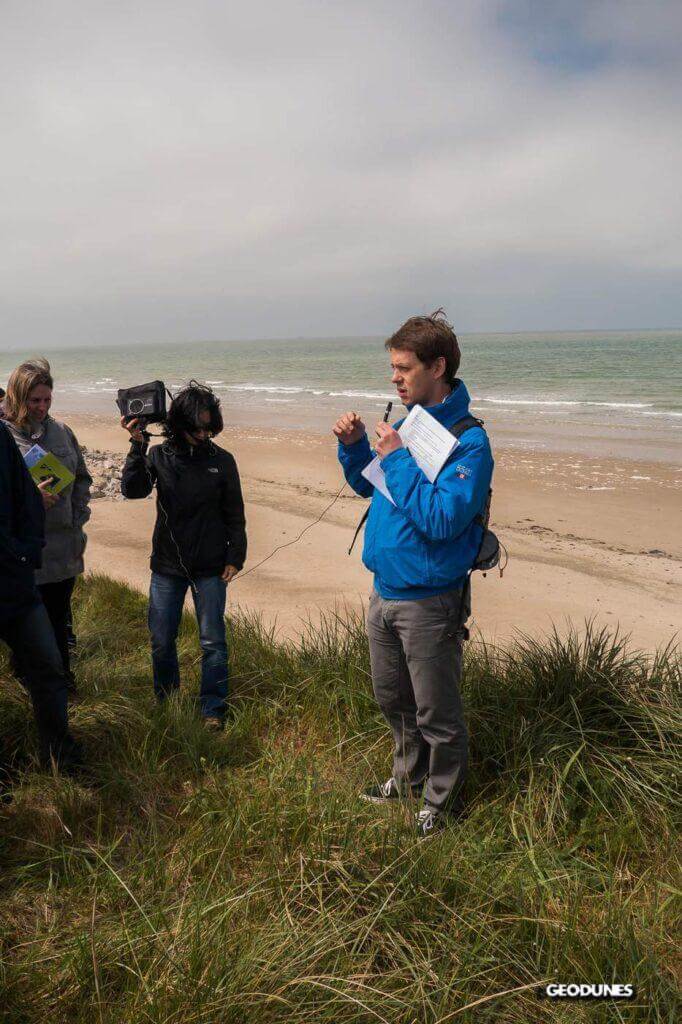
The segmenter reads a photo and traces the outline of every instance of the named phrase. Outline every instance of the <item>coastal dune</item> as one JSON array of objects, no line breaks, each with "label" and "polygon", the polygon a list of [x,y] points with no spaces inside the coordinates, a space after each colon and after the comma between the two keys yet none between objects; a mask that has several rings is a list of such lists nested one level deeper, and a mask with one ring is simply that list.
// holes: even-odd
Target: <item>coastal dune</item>
[{"label": "coastal dune", "polygon": [[[666,464],[529,451],[521,447],[497,445],[492,524],[507,548],[509,561],[501,579],[498,571],[474,577],[473,635],[498,643],[520,633],[538,635],[555,628],[582,627],[587,619],[630,635],[635,646],[649,651],[667,644],[682,624],[682,540],[678,527],[682,471]],[[345,488],[334,502],[343,482],[332,436],[235,424],[218,441],[235,455],[242,478],[249,534],[249,556],[243,572],[229,588],[229,609],[258,614],[281,638],[296,638],[307,620],[345,606],[360,610],[367,600],[372,579],[361,563],[361,537],[350,558],[346,551],[366,503]],[[143,590],[149,583],[148,560],[155,512],[153,500],[129,502],[108,497],[95,498],[88,533],[87,569],[107,573]],[[68,415],[92,466],[108,452],[111,465],[119,464],[127,448],[126,436],[115,423],[93,414]],[[330,504],[321,522],[311,525]]]}]

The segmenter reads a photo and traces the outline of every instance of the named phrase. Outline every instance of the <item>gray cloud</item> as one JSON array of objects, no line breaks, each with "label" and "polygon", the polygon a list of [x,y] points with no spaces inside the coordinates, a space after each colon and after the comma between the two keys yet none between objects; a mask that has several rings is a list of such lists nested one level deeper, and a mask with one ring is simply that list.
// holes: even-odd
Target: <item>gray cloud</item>
[{"label": "gray cloud", "polygon": [[670,39],[680,20],[677,4],[649,3],[644,26],[636,3],[527,4],[513,20],[507,3],[255,2],[247,8],[231,2],[113,4],[6,0],[2,8],[0,121],[5,151],[0,170],[0,262],[1,338],[5,345],[220,337],[383,332],[412,311],[444,304],[462,330],[665,325],[679,323],[682,263],[680,70],[670,59]]}]

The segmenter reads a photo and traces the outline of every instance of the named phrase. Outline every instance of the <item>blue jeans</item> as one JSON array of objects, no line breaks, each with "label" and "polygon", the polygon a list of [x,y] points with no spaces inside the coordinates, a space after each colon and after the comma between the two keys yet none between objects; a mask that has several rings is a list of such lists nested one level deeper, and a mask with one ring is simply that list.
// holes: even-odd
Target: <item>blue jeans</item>
[{"label": "blue jeans", "polygon": [[[227,585],[219,576],[196,579],[191,588],[199,629],[202,659],[200,699],[201,711],[205,717],[224,717],[228,690],[228,661],[224,619]],[[148,620],[151,637],[154,690],[158,699],[162,700],[170,693],[179,688],[180,680],[176,643],[185,596],[190,582],[184,578],[153,572],[151,577]]]}]

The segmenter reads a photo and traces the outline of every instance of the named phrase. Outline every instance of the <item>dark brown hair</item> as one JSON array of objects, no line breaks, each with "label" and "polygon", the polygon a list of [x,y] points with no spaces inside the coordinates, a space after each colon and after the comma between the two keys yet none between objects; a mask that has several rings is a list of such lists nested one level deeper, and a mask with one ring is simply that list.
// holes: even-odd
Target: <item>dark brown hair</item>
[{"label": "dark brown hair", "polygon": [[412,351],[421,362],[430,367],[437,358],[442,356],[445,360],[445,369],[444,378],[450,385],[454,384],[461,357],[457,338],[451,325],[447,320],[444,310],[440,308],[428,316],[414,316],[407,320],[385,343],[385,348]]},{"label": "dark brown hair", "polygon": [[5,418],[21,430],[25,429],[29,421],[28,407],[27,403],[31,392],[36,386],[42,385],[46,386],[52,390],[54,386],[49,362],[43,358],[37,358],[21,363],[11,374],[7,384],[7,391],[3,406]]},{"label": "dark brown hair", "polygon": [[185,432],[193,434],[203,426],[200,420],[200,414],[207,411],[211,417],[207,428],[211,436],[216,436],[222,432],[224,426],[219,399],[209,387],[200,384],[195,380],[191,380],[188,386],[183,389],[174,396],[169,409],[167,420],[164,426],[164,434],[173,443],[181,446],[186,445]]}]

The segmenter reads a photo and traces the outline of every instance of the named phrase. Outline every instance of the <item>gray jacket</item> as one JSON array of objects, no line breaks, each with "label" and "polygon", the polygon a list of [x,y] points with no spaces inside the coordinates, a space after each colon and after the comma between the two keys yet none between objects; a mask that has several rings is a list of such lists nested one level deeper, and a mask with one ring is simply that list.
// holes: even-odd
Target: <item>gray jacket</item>
[{"label": "gray jacket", "polygon": [[46,544],[42,556],[42,568],[36,572],[35,578],[38,585],[56,582],[74,577],[84,571],[83,555],[87,539],[83,527],[91,515],[89,504],[92,479],[86,467],[80,447],[72,430],[48,415],[42,423],[20,432],[11,421],[4,421],[24,457],[35,443],[55,455],[75,476],[75,481],[62,491],[56,504],[46,512],[45,529]]}]

